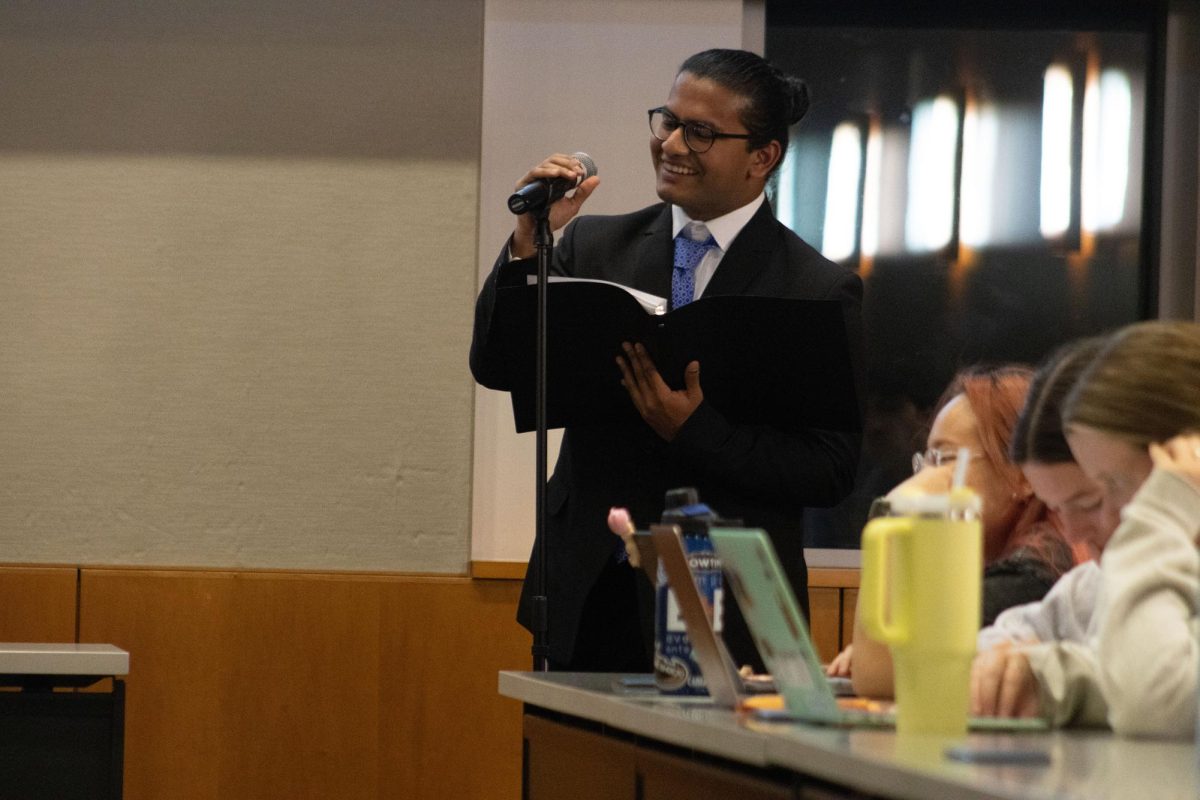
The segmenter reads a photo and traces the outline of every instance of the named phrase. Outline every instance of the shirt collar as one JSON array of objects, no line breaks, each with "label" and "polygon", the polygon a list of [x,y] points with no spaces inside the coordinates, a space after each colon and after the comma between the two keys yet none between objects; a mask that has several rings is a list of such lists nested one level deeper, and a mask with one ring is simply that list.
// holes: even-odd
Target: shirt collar
[{"label": "shirt collar", "polygon": [[[748,204],[726,214],[703,223],[709,231],[721,251],[726,251],[741,230],[757,212],[765,200],[765,191]],[[672,235],[673,239],[692,220],[680,207],[672,204]]]}]

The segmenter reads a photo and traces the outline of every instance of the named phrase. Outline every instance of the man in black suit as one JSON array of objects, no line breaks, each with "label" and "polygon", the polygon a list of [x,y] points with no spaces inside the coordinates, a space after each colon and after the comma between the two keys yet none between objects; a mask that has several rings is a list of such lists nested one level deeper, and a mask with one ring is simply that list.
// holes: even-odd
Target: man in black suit
[{"label": "man in black suit", "polygon": [[[691,485],[722,516],[768,530],[807,614],[807,581],[801,520],[805,506],[833,506],[851,490],[859,449],[858,434],[810,429],[791,433],[765,426],[733,424],[705,399],[700,363],[687,365],[683,390],[671,390],[639,344],[631,344],[613,369],[643,421],[567,428],[547,494],[547,581],[550,663],[554,669],[649,672],[653,599],[647,582],[617,555],[622,546],[605,525],[610,506],[625,506],[642,527],[659,519],[667,489]],[[650,111],[650,146],[660,204],[622,216],[580,216],[567,228],[554,252],[552,273],[609,280],[672,299],[675,307],[702,295],[747,295],[833,300],[843,304],[852,353],[859,351],[862,283],[856,274],[830,262],[775,219],[763,189],[785,154],[789,127],[804,115],[809,101],[803,84],[784,75],[756,54],[733,50],[709,50],[689,58],[679,69],[665,106]],[[478,298],[470,366],[480,384],[507,391],[491,323],[497,286],[524,282],[534,251],[534,220],[523,214]],[[727,600],[725,639],[738,662],[761,665],[743,621]],[[540,179],[577,179],[585,174],[574,157],[553,154],[519,180],[518,187]],[[550,208],[553,229],[567,225],[600,182],[593,176]],[[531,581],[527,579],[517,617],[530,628]]]}]

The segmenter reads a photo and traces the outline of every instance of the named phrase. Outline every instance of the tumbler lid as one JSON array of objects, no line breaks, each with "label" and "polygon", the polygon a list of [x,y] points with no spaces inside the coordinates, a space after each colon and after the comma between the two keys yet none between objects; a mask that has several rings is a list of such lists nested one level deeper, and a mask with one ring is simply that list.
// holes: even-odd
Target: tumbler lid
[{"label": "tumbler lid", "polygon": [[892,516],[919,515],[933,516],[967,512],[977,515],[981,513],[982,505],[981,499],[974,491],[967,487],[958,487],[947,493],[936,493],[932,494],[909,490],[892,493],[887,498]]}]

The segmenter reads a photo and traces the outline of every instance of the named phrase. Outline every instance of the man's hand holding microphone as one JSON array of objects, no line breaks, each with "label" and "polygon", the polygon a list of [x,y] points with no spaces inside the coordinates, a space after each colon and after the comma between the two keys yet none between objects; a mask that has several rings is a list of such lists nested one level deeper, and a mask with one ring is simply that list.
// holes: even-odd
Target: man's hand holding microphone
[{"label": "man's hand holding microphone", "polygon": [[513,258],[529,258],[535,254],[535,235],[536,219],[532,212],[549,205],[550,230],[560,230],[578,213],[582,205],[599,184],[594,162],[584,153],[569,154],[553,154],[523,176],[514,187],[514,193],[509,199],[509,209],[518,216],[512,239],[510,252]]}]

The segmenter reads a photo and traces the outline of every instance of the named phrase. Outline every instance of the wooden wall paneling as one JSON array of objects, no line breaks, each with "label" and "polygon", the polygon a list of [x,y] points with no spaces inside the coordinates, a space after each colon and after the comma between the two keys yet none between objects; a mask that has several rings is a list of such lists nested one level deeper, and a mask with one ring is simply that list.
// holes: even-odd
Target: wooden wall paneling
[{"label": "wooden wall paneling", "polygon": [[810,629],[812,638],[822,662],[827,662],[837,654],[841,624],[841,590],[836,588],[822,587],[809,587]]},{"label": "wooden wall paneling", "polygon": [[165,570],[84,569],[82,578],[81,633],[90,640],[111,641],[132,653],[127,700],[126,799],[247,797],[340,798],[518,797],[520,783],[520,707],[496,693],[496,670],[526,666],[528,646],[513,620],[518,585],[479,586],[465,578]]},{"label": "wooden wall paneling", "polygon": [[507,580],[523,581],[527,570],[527,562],[471,560],[470,564],[469,573],[471,577],[480,579]]},{"label": "wooden wall paneling", "polygon": [[515,800],[520,796],[522,744],[522,704],[498,695],[498,671],[531,669],[531,637],[515,620],[520,582],[457,580],[389,584],[381,615],[382,664],[380,706],[388,712],[381,718],[380,798],[497,798]]},{"label": "wooden wall paneling", "polygon": [[374,584],[332,580],[299,580],[280,575],[227,572],[84,569],[82,582],[81,632],[109,640],[130,651],[126,725],[126,798],[320,797],[373,798],[376,770],[378,633]]},{"label": "wooden wall paneling", "polygon": [[[529,636],[514,621],[519,581],[348,574],[85,568],[81,571],[80,634],[82,641],[111,642],[132,652],[127,705],[126,798],[324,797],[355,798],[518,797],[520,792],[521,706],[496,693],[497,670],[529,668]],[[0,606],[0,620],[35,620],[44,606],[58,623],[36,622],[34,638],[69,638],[74,629],[75,569],[49,570],[0,570],[0,602],[9,595],[25,598],[26,611]],[[810,589],[814,638],[822,658],[829,659],[849,636],[855,591],[820,585]],[[8,572],[56,588],[49,606],[36,601]]]},{"label": "wooden wall paneling", "polygon": [[840,632],[842,649],[852,643],[857,602],[858,589],[843,589],[842,599],[841,628]]},{"label": "wooden wall paneling", "polygon": [[15,642],[71,643],[76,641],[76,603],[78,571],[73,567],[0,566],[0,641]]},{"label": "wooden wall paneling", "polygon": [[860,578],[861,570],[857,568],[833,567],[808,567],[808,587],[832,587],[837,588],[858,587]]}]

